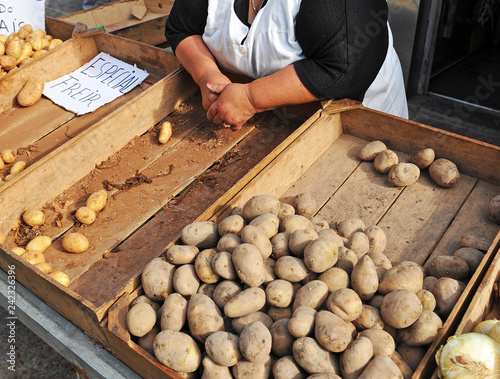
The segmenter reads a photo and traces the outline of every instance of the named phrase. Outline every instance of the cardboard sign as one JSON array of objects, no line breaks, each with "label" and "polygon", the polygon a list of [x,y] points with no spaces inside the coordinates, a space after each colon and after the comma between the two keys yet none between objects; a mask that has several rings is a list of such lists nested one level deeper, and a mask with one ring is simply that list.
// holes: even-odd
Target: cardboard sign
[{"label": "cardboard sign", "polygon": [[0,34],[8,35],[19,30],[24,24],[31,24],[34,30],[40,29],[45,30],[45,0],[0,0]]},{"label": "cardboard sign", "polygon": [[64,76],[45,84],[43,94],[59,105],[70,111],[75,112],[78,116],[91,112],[128,92],[141,83],[149,75],[147,71],[142,70],[133,65],[124,62],[117,59],[106,53],[102,52],[89,62],[70,74]]}]

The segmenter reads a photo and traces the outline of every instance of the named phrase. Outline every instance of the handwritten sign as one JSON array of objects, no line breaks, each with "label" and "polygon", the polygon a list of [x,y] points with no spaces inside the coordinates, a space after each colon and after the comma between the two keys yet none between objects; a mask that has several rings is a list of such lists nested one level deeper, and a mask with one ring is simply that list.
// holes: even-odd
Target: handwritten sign
[{"label": "handwritten sign", "polygon": [[45,30],[45,0],[0,0],[0,34],[8,35],[19,30],[24,24],[31,24],[34,30],[40,29]]},{"label": "handwritten sign", "polygon": [[64,76],[45,84],[43,94],[59,105],[70,111],[75,112],[78,116],[91,112],[128,92],[141,83],[148,76],[148,72],[117,59],[106,53],[102,52],[89,62],[70,74]]}]

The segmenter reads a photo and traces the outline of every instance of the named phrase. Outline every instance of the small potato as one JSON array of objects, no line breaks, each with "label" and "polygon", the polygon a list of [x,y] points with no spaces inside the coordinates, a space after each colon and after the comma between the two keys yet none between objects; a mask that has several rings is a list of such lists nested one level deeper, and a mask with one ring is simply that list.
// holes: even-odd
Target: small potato
[{"label": "small potato", "polygon": [[366,255],[364,255],[357,263],[353,270],[351,274],[351,286],[354,291],[356,291],[362,300],[366,301],[371,299],[375,294],[378,290],[379,284],[376,268],[371,258]]},{"label": "small potato", "polygon": [[424,310],[418,319],[410,326],[400,331],[399,336],[404,343],[410,346],[419,346],[431,344],[435,339],[439,330],[443,325],[440,316],[429,310]]},{"label": "small potato", "polygon": [[225,252],[232,253],[236,247],[240,245],[242,242],[241,238],[239,235],[231,233],[227,233],[220,238],[217,244],[217,250],[220,252]]},{"label": "small potato", "polygon": [[338,248],[336,244],[330,240],[325,238],[319,238],[308,243],[304,250],[304,262],[310,270],[316,273],[321,273],[334,266],[338,259]]},{"label": "small potato", "polygon": [[295,310],[299,307],[304,305],[315,309],[319,309],[323,304],[326,300],[328,296],[328,287],[324,281],[318,280],[312,280],[302,286],[297,292],[295,296],[293,303],[293,310]]},{"label": "small potato", "polygon": [[387,149],[386,145],[381,141],[375,140],[377,141],[372,141],[367,144],[362,148],[358,154],[358,158],[363,161],[373,161],[379,153]]},{"label": "small potato", "polygon": [[21,40],[13,40],[6,44],[5,53],[5,54],[13,57],[17,60],[21,54]]},{"label": "small potato", "polygon": [[26,252],[26,250],[24,248],[16,246],[16,247],[11,248],[11,251],[16,254],[20,256]]},{"label": "small potato", "polygon": [[67,287],[70,283],[70,279],[68,275],[65,273],[61,271],[56,271],[51,273],[48,275],[61,284]]},{"label": "small potato", "polygon": [[431,177],[435,183],[442,187],[448,188],[454,186],[458,182],[460,178],[460,174],[457,167],[454,163],[449,160],[441,158],[434,161],[429,167],[429,173]]},{"label": "small potato", "polygon": [[247,244],[251,244],[255,246],[259,250],[261,254],[263,259],[267,259],[272,253],[272,245],[268,237],[264,231],[260,228],[251,224],[249,224],[242,229],[241,234],[241,239],[243,243]]},{"label": "small potato", "polygon": [[22,161],[18,161],[11,167],[10,174],[12,175],[16,175],[23,171],[26,166],[26,162]]},{"label": "small potato", "polygon": [[201,363],[201,353],[198,346],[192,337],[185,333],[169,330],[163,330],[155,337],[154,344],[154,353],[156,357],[162,364],[175,371],[189,373],[197,370]]},{"label": "small potato", "polygon": [[94,212],[98,212],[102,210],[106,204],[108,193],[107,195],[107,191],[103,190],[99,190],[91,194],[87,199],[86,203],[86,207],[91,208]]},{"label": "small potato", "polygon": [[474,273],[476,271],[485,255],[482,251],[474,248],[463,247],[456,250],[453,254],[453,256],[456,256],[464,260],[468,264],[470,273]]},{"label": "small potato", "polygon": [[411,185],[418,181],[420,174],[420,170],[418,166],[412,163],[408,163],[400,162],[391,168],[388,174],[389,181],[393,186],[402,187]]},{"label": "small potato", "polygon": [[322,347],[314,338],[308,337],[302,337],[295,340],[293,344],[293,355],[296,362],[309,374],[330,372],[331,373],[340,374],[338,355],[331,352]]},{"label": "small potato", "polygon": [[31,56],[32,59],[35,59],[46,53],[49,50],[42,49],[40,50],[38,50],[34,52]]},{"label": "small potato", "polygon": [[309,219],[313,217],[317,210],[316,200],[312,194],[308,192],[299,194],[295,197],[294,201],[296,212],[296,214],[301,215]]},{"label": "small potato", "polygon": [[18,65],[24,60],[31,57],[32,52],[33,52],[31,44],[27,43],[22,43],[21,46],[21,53],[19,57],[17,58],[16,62]]},{"label": "small potato", "polygon": [[25,84],[17,96],[17,100],[20,105],[26,107],[33,105],[40,100],[43,91],[44,85],[43,81],[36,79],[29,79]]},{"label": "small potato", "polygon": [[41,50],[48,46],[47,41],[45,40],[37,34],[35,33],[31,33],[31,34],[27,36],[25,40],[29,43],[31,44],[33,50],[38,51],[36,50]]},{"label": "small potato", "polygon": [[26,251],[29,251],[34,250],[42,252],[42,253],[51,245],[52,241],[50,237],[48,236],[38,236],[34,238],[26,245]]},{"label": "small potato", "polygon": [[[385,274],[388,270],[392,268],[392,265],[390,261],[384,253],[380,253],[375,251],[367,254],[372,260],[376,268],[377,274],[378,275],[379,283],[383,281],[382,280]],[[379,292],[380,290],[380,284],[379,286]]]},{"label": "small potato", "polygon": [[293,314],[293,310],[291,306],[285,308],[272,306],[267,307],[267,313],[271,318],[274,322],[275,321],[282,319],[289,319],[291,318]]},{"label": "small potato", "polygon": [[424,357],[427,350],[421,346],[409,346],[403,343],[398,345],[397,350],[400,355],[404,360],[404,361],[408,363],[412,370],[415,371]]},{"label": "small potato", "polygon": [[9,71],[15,68],[17,63],[17,61],[15,57],[8,55],[4,55],[0,56],[0,65],[5,71]]},{"label": "small potato", "polygon": [[431,291],[425,290],[426,289],[422,289],[416,293],[422,304],[424,310],[433,311],[435,311],[434,310],[436,306],[436,301],[434,296]]},{"label": "small potato", "polygon": [[90,225],[94,222],[96,218],[96,214],[91,208],[84,206],[79,208],[78,209],[75,214],[75,218],[81,223],[86,225]]},{"label": "small potato", "polygon": [[36,267],[40,270],[46,274],[51,274],[53,270],[51,265],[48,263],[45,262],[41,263],[35,264],[35,268]]},{"label": "small potato", "polygon": [[153,328],[156,323],[156,312],[150,304],[146,303],[138,303],[130,308],[127,314],[127,326],[130,333],[135,336],[140,337],[145,335]]},{"label": "small potato", "polygon": [[423,306],[418,297],[414,292],[407,290],[396,290],[386,294],[383,300],[380,311],[384,322],[395,328],[399,329],[408,327],[414,323],[420,316],[423,310]]},{"label": "small potato", "polygon": [[325,310],[322,310],[317,313],[315,321],[315,339],[327,350],[336,353],[344,351],[352,340],[352,334],[346,322],[335,314]]},{"label": "small potato", "polygon": [[300,306],[294,310],[291,318],[288,323],[288,330],[291,335],[296,338],[304,337],[310,335],[314,330],[314,323],[317,312],[316,309],[312,308],[308,306]]},{"label": "small potato", "polygon": [[432,292],[432,290],[434,286],[438,279],[438,278],[431,276],[425,276],[423,283],[422,289],[427,290]]},{"label": "small potato", "polygon": [[359,379],[377,379],[382,377],[387,379],[391,378],[398,379],[403,378],[403,377],[399,368],[396,364],[390,357],[382,356],[376,356],[370,361],[359,377]]},{"label": "small potato", "polygon": [[326,302],[327,309],[345,321],[353,321],[358,318],[362,311],[362,301],[358,294],[353,290],[349,288],[345,288],[334,291],[330,294]]},{"label": "small potato", "polygon": [[200,249],[212,248],[217,246],[218,238],[218,226],[215,222],[209,221],[196,221],[189,224],[184,227],[181,232],[181,239],[185,245],[190,245],[198,247]]},{"label": "small potato", "polygon": [[379,172],[383,174],[387,174],[391,168],[399,163],[399,159],[397,155],[394,151],[390,150],[385,150],[376,155],[374,162],[374,168]]},{"label": "small potato", "polygon": [[[209,357],[218,365],[229,367],[233,366],[240,360],[242,355],[239,348],[240,342],[240,337],[231,333],[223,331],[217,331],[206,338],[205,343],[205,350]],[[268,329],[264,327],[267,331],[269,333]]]},{"label": "small potato", "polygon": [[33,29],[31,24],[25,24],[18,30],[18,34],[19,38],[24,39],[31,33],[32,33]]},{"label": "small potato", "polygon": [[469,247],[477,249],[482,251],[486,251],[488,250],[490,246],[492,241],[490,241],[486,238],[476,233],[472,232],[467,232],[466,234],[461,237],[458,244],[464,247]]},{"label": "small potato", "polygon": [[497,224],[500,224],[500,195],[498,195],[491,199],[488,204],[487,211],[488,216],[490,220]]},{"label": "small potato", "polygon": [[254,321],[245,327],[242,331],[239,338],[239,349],[244,358],[252,362],[263,362],[269,359],[272,347],[272,337],[269,329],[260,321]]},{"label": "small potato", "polygon": [[268,303],[273,306],[280,307],[284,308],[289,306],[292,302],[294,296],[294,292],[292,284],[290,282],[280,279],[269,282],[265,290],[266,294],[266,298]]},{"label": "small potato", "polygon": [[277,216],[271,213],[265,213],[254,218],[249,224],[250,225],[258,227],[266,236],[269,240],[278,233],[279,225],[279,220]]},{"label": "small potato", "polygon": [[281,219],[279,230],[281,232],[287,232],[292,233],[300,229],[310,229],[314,230],[314,226],[309,219],[300,215],[294,214],[292,215],[287,215]]},{"label": "small potato", "polygon": [[330,229],[330,225],[329,225],[328,221],[323,218],[319,216],[315,216],[311,218],[310,219],[310,220],[314,227],[314,230],[318,233],[322,230],[326,230]]},{"label": "small potato", "polygon": [[288,248],[292,254],[299,257],[303,257],[305,247],[312,241],[319,238],[318,234],[316,233],[314,229],[308,228],[310,229],[299,229],[292,232],[288,241]]},{"label": "small potato", "polygon": [[270,330],[274,322],[270,316],[265,313],[260,311],[256,311],[246,315],[232,319],[231,325],[233,329],[236,333],[241,334],[242,330],[249,324],[255,321],[259,321],[265,325]]},{"label": "small potato", "polygon": [[72,253],[82,253],[86,251],[89,247],[89,242],[86,237],[79,233],[67,233],[63,238],[62,242],[62,246],[65,251]]},{"label": "small potato", "polygon": [[254,312],[256,312],[263,308],[266,302],[266,296],[265,292],[262,288],[258,287],[251,287],[244,290],[237,294],[233,297],[225,304],[224,309],[224,314],[228,317],[235,318],[244,316]]},{"label": "small potato", "polygon": [[220,236],[223,236],[230,233],[238,235],[242,232],[241,231],[246,224],[246,222],[241,215],[230,215],[221,220],[218,225],[218,232]]},{"label": "small potato", "polygon": [[383,320],[379,309],[367,304],[363,304],[361,313],[357,319],[353,321],[353,323],[357,330],[362,331],[362,330],[374,328],[379,329],[383,329],[385,325],[384,320]]},{"label": "small potato", "polygon": [[200,280],[196,274],[194,265],[190,264],[183,264],[185,265],[178,266],[175,270],[173,278],[173,286],[176,292],[184,296],[189,297],[197,292],[200,285]]},{"label": "small potato", "polygon": [[214,283],[210,284],[206,283],[201,283],[198,289],[197,293],[204,294],[211,298],[216,287],[216,284]]},{"label": "small potato", "polygon": [[287,203],[281,202],[279,206],[279,210],[278,217],[280,221],[286,216],[289,215],[294,215],[295,213],[295,209],[293,206],[293,205]]},{"label": "small potato", "polygon": [[300,367],[294,360],[292,356],[284,356],[279,359],[274,363],[273,368],[273,379],[301,379],[305,378],[305,375]]},{"label": "small potato", "polygon": [[356,255],[359,260],[364,255],[369,252],[370,244],[369,237],[363,232],[355,232],[351,234],[345,247],[353,251]]},{"label": "small potato", "polygon": [[198,278],[204,283],[210,284],[218,282],[219,278],[220,278],[218,274],[216,274],[212,268],[212,264],[213,258],[218,252],[214,249],[205,249],[198,254],[195,260],[194,265],[195,270]]},{"label": "small potato", "polygon": [[276,261],[283,256],[290,255],[291,251],[290,253],[288,246],[291,233],[279,232],[275,236],[271,238],[272,250],[272,256]]},{"label": "small potato", "polygon": [[8,164],[14,162],[16,158],[16,151],[12,149],[5,149],[1,151],[1,157],[4,162]]},{"label": "small potato", "polygon": [[337,224],[337,231],[339,235],[347,239],[349,239],[352,234],[356,232],[363,232],[366,228],[365,224],[361,219],[355,218],[350,218],[342,221]]},{"label": "small potato", "polygon": [[155,340],[157,334],[161,331],[159,327],[156,324],[146,335],[137,338],[137,344],[142,348],[152,355],[154,356],[154,338]]},{"label": "small potato", "polygon": [[[172,125],[170,121],[164,121],[161,125],[158,138],[160,144],[164,144],[167,143],[172,135]],[[49,51],[50,49],[50,44],[49,46]]]},{"label": "small potato", "polygon": [[270,195],[257,195],[248,200],[242,207],[242,215],[245,220],[249,222],[259,215],[266,213],[271,213],[277,216],[279,214],[280,206],[280,200]]},{"label": "small potato", "polygon": [[308,275],[309,271],[302,259],[296,257],[290,256],[283,256],[276,261],[275,272],[278,278],[286,280],[290,282],[299,282],[303,280]]},{"label": "small potato", "polygon": [[167,249],[165,256],[169,262],[173,264],[178,265],[193,263],[195,259],[199,252],[199,250],[196,246],[184,245],[173,245]]},{"label": "small potato", "polygon": [[232,257],[231,253],[225,251],[221,251],[214,256],[212,260],[212,268],[216,274],[225,279],[234,280],[238,278],[237,274],[232,261]]},{"label": "small potato", "polygon": [[247,243],[243,243],[234,249],[232,256],[232,263],[240,280],[249,286],[256,287],[260,285],[264,282],[266,274],[264,260],[261,253],[258,248],[251,244]]},{"label": "small potato", "polygon": [[266,379],[270,377],[271,373],[272,365],[272,360],[270,356],[266,361],[262,362],[252,362],[245,359],[241,359],[237,364],[232,367],[231,371],[235,379],[244,379],[248,378],[259,379]]},{"label": "small potato", "polygon": [[168,295],[173,292],[173,277],[176,265],[173,265],[161,258],[153,258],[144,268],[141,277],[141,282],[146,296],[155,301],[164,301]]},{"label": "small potato", "polygon": [[340,370],[344,379],[353,379],[358,377],[373,357],[373,344],[369,338],[361,336],[351,342],[342,354],[340,358]]},{"label": "small potato", "polygon": [[418,166],[421,170],[426,168],[430,166],[434,160],[435,158],[435,154],[434,150],[430,148],[426,148],[426,149],[421,150],[411,156],[410,161],[412,163]]},{"label": "small potato", "polygon": [[139,303],[147,303],[151,305],[156,312],[161,308],[159,307],[161,307],[159,303],[154,301],[150,299],[145,295],[140,295],[133,300],[130,305],[131,307]]},{"label": "small potato", "polygon": [[347,288],[349,285],[349,277],[348,273],[344,270],[340,268],[336,267],[332,267],[321,274],[317,279],[326,283],[328,287],[329,292],[333,292],[339,289],[343,288]]},{"label": "small potato", "polygon": [[445,277],[449,277],[458,280],[465,280],[469,275],[469,267],[466,261],[459,257],[455,256],[441,255],[433,258],[429,263],[426,268],[427,274],[438,278]]},{"label": "small potato", "polygon": [[293,345],[295,338],[290,334],[288,330],[289,318],[281,318],[274,321],[269,330],[270,330],[272,338],[272,352],[275,356],[279,357],[290,356],[293,352]]},{"label": "small potato", "polygon": [[392,336],[386,331],[382,329],[371,328],[363,330],[359,335],[360,336],[368,338],[372,342],[373,350],[373,355],[378,356],[380,355],[390,357],[394,353],[395,349],[395,342]]},{"label": "small potato", "polygon": [[41,251],[32,250],[28,251],[27,251],[21,255],[21,258],[25,260],[31,264],[34,265],[42,263],[45,263],[45,258]]},{"label": "small potato", "polygon": [[381,227],[375,225],[369,227],[364,230],[364,232],[367,236],[369,240],[369,246],[368,253],[375,252],[383,253],[386,247],[387,242],[387,238],[385,232]]},{"label": "small potato", "polygon": [[238,282],[230,280],[224,280],[217,284],[213,292],[212,297],[217,306],[221,309],[223,309],[226,303],[233,297],[242,291],[242,286]]},{"label": "small potato", "polygon": [[358,260],[356,253],[349,249],[345,247],[341,246],[339,246],[338,254],[339,256],[337,263],[336,262],[335,267],[342,269],[348,273],[349,274],[351,274],[354,267],[357,264]]},{"label": "small potato", "polygon": [[203,344],[207,337],[211,334],[215,332],[224,330],[224,319],[220,310],[212,299],[205,295],[196,293],[191,296],[188,303],[187,316],[188,323],[191,336]]},{"label": "small potato", "polygon": [[160,322],[161,330],[170,329],[168,330],[180,331],[184,326],[187,318],[187,314],[188,302],[181,294],[177,293],[172,293],[167,296],[161,309],[161,315]]},{"label": "small potato", "polygon": [[420,266],[416,264],[398,264],[385,272],[378,289],[379,292],[384,295],[396,290],[403,290],[401,289],[409,290],[415,293],[422,289],[424,276],[423,272]]},{"label": "small potato", "polygon": [[465,284],[455,279],[451,278],[442,277],[437,280],[431,292],[432,292],[436,300],[436,307],[435,312],[443,318],[448,316],[451,312],[453,308],[458,301],[465,288]]}]

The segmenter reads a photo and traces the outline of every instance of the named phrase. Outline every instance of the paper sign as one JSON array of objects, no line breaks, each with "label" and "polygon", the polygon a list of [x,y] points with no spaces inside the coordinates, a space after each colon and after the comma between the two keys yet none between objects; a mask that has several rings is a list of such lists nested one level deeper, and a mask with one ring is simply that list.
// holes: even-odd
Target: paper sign
[{"label": "paper sign", "polygon": [[141,83],[148,76],[148,72],[115,58],[108,54],[102,52],[89,62],[70,74],[64,76],[45,84],[43,94],[59,105],[70,111],[75,112],[78,116],[91,112],[128,92]]},{"label": "paper sign", "polygon": [[45,30],[45,0],[0,0],[0,34],[8,35],[19,30],[24,24],[31,24],[34,30],[40,29]]}]

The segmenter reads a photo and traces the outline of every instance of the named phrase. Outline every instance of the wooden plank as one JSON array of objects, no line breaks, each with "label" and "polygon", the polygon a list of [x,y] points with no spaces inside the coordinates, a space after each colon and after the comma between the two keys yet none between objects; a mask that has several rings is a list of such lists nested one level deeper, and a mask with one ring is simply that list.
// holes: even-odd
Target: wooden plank
[{"label": "wooden plank", "polygon": [[95,26],[103,26],[110,25],[128,18],[130,18],[130,12],[135,3],[134,1],[130,2],[114,2],[107,4],[101,8],[95,8],[94,13],[94,17],[96,24]]},{"label": "wooden plank", "polygon": [[146,4],[148,8],[151,12],[160,13],[169,13],[173,5],[174,1],[175,0],[145,0]]},{"label": "wooden plank", "polygon": [[72,38],[72,34],[75,27],[75,24],[59,19],[47,16],[45,16],[45,25],[46,33],[54,37],[55,38],[59,38],[65,41]]},{"label": "wooden plank", "polygon": [[434,149],[438,158],[442,157],[450,160],[457,164],[459,171],[463,174],[495,184],[500,184],[500,178],[498,174],[500,170],[500,147],[475,140],[419,123],[405,120],[379,112],[370,110],[366,108],[350,109],[342,113],[344,132],[369,141],[381,139],[392,149],[409,154],[413,151],[429,147]]},{"label": "wooden plank", "polygon": [[166,41],[165,32],[165,23],[168,15],[162,15],[160,16],[156,13],[148,13],[142,20],[131,25],[124,25],[120,23],[114,25],[110,28],[110,32],[115,35],[130,39],[136,40],[151,45],[158,45]]}]

